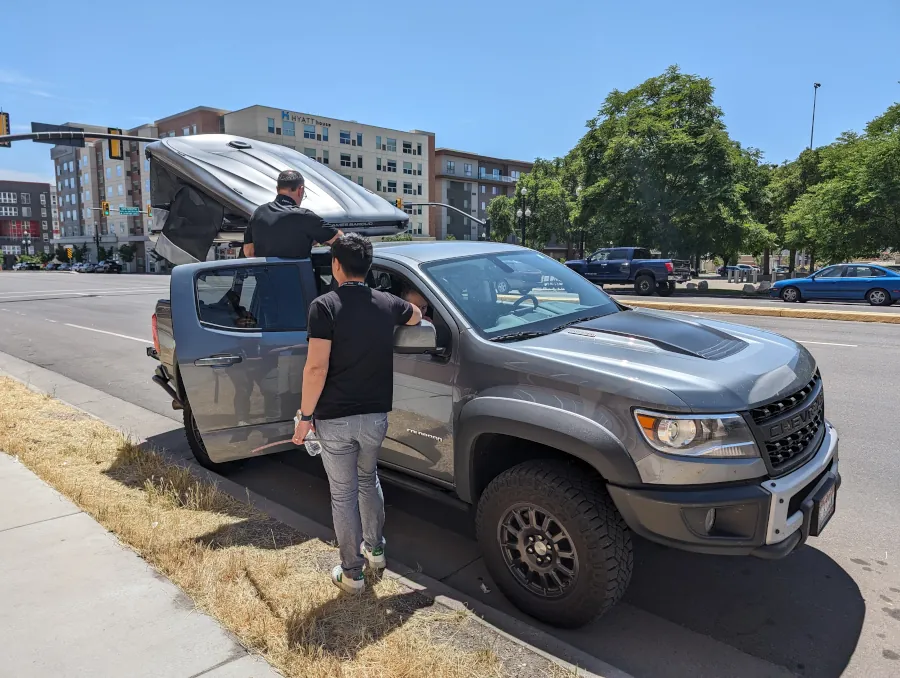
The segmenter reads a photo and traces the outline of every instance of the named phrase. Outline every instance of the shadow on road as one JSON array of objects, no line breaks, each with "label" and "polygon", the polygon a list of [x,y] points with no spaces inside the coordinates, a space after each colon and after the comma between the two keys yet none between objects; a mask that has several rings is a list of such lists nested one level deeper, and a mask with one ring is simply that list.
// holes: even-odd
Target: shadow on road
[{"label": "shadow on road", "polygon": [[[857,585],[840,566],[811,545],[780,561],[706,556],[676,551],[636,538],[634,576],[625,600],[602,619],[577,631],[548,630],[561,639],[638,676],[660,675],[681,676],[721,675],[710,658],[706,637],[799,675],[832,678],[840,676],[855,650],[867,608]],[[385,481],[384,485],[387,508],[386,535],[391,556],[492,606],[527,620],[504,599],[485,572],[475,540],[472,512],[456,509]],[[246,460],[228,467],[227,478],[322,524],[331,525],[330,501],[326,477],[320,461],[300,451]],[[147,442],[180,454],[189,454],[180,429],[158,436]],[[733,658],[724,655],[716,660],[731,668],[730,676],[759,676],[758,665],[749,661],[743,669],[727,663]],[[208,544],[241,542],[240,525],[231,534],[204,535]],[[647,613],[658,618],[656,632],[670,636],[660,637],[646,627]],[[704,637],[702,642],[683,642],[684,628]],[[480,589],[483,583],[491,590],[486,596]]]}]

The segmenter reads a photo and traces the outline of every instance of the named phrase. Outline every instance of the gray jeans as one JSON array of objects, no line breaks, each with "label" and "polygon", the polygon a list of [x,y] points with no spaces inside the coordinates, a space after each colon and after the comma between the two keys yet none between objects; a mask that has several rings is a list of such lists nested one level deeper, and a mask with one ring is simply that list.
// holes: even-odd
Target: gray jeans
[{"label": "gray jeans", "polygon": [[316,434],[322,445],[322,460],[329,480],[334,528],[337,536],[342,566],[348,577],[359,576],[366,561],[360,553],[360,546],[363,541],[370,550],[382,543],[384,520],[384,500],[376,468],[379,450],[387,432],[387,413],[376,413],[315,421]]}]

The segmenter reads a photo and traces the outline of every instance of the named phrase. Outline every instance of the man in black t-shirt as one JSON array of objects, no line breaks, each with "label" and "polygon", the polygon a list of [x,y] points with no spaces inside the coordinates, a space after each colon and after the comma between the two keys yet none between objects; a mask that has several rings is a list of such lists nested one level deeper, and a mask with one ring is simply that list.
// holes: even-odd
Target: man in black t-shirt
[{"label": "man in black t-shirt", "polygon": [[308,258],[314,243],[329,245],[342,233],[339,229],[326,225],[323,219],[309,210],[300,207],[305,191],[305,181],[297,170],[287,170],[280,173],[277,180],[277,195],[274,201],[259,206],[255,211],[244,234],[243,254],[248,257]]},{"label": "man in black t-shirt", "polygon": [[358,233],[338,237],[332,244],[332,274],[338,288],[315,299],[310,306],[307,331],[309,347],[303,378],[301,405],[293,442],[300,446],[310,431],[314,431],[321,444],[323,463],[329,479],[334,524],[342,562],[332,572],[333,583],[346,592],[359,593],[365,588],[363,568],[367,561],[371,569],[385,567],[383,530],[384,520],[384,502],[376,467],[379,450],[387,431],[387,414],[392,408],[393,367],[393,335],[397,325],[417,325],[423,316],[418,308],[391,294],[371,289],[364,282],[372,261],[372,244]]}]

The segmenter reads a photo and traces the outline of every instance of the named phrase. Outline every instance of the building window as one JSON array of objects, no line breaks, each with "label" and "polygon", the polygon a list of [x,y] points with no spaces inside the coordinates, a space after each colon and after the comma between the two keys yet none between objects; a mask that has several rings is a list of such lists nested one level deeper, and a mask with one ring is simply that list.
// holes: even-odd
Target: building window
[{"label": "building window", "polygon": [[7,203],[16,204],[18,200],[18,195],[14,192],[0,192],[0,203]]},{"label": "building window", "polygon": [[123,190],[123,186],[124,185],[120,184],[118,186],[118,195],[120,196],[124,195]]},{"label": "building window", "polygon": [[32,204],[31,203],[31,195],[28,193],[22,193],[21,196],[21,204],[26,205]]},{"label": "building window", "polygon": [[357,180],[358,185],[363,186],[363,177],[358,175]]},{"label": "building window", "polygon": [[404,182],[403,185],[403,194],[408,195],[413,195],[414,193],[412,183]]},{"label": "building window", "polygon": [[495,185],[493,188],[492,186],[492,195],[497,195],[498,193],[498,189]]},{"label": "building window", "polygon": [[409,175],[415,174],[414,173],[412,167],[412,163],[410,162],[404,162],[403,165],[403,173]]},{"label": "building window", "polygon": [[106,167],[105,171],[105,175],[107,179],[110,179],[111,177],[111,171],[112,171],[111,167]]},{"label": "building window", "polygon": [[315,125],[304,124],[304,139],[315,139],[316,135],[315,129]]},{"label": "building window", "polygon": [[58,178],[61,174],[61,168],[59,164],[57,164],[56,167],[56,171]]},{"label": "building window", "polygon": [[268,133],[273,134],[275,133],[275,122],[274,118],[267,118],[267,129]]},{"label": "building window", "polygon": [[412,142],[404,141],[402,143],[402,152],[405,154],[412,154]]},{"label": "building window", "polygon": [[340,130],[339,135],[339,143],[342,144],[350,145],[351,141],[351,135],[350,131],[344,130]]},{"label": "building window", "polygon": [[118,177],[121,177],[122,175],[122,165],[120,164],[119,163],[116,167],[116,173]]},{"label": "building window", "polygon": [[64,197],[64,202],[67,204],[69,204],[69,194],[66,194]]},{"label": "building window", "polygon": [[485,178],[486,176],[486,171],[484,167],[479,167],[478,174],[479,178]]},{"label": "building window", "polygon": [[453,161],[447,161],[446,164],[446,170],[447,174],[455,174],[455,162]]},{"label": "building window", "polygon": [[326,126],[322,126],[322,140],[324,141],[328,141],[329,139],[329,128]]},{"label": "building window", "polygon": [[381,193],[382,189],[382,182],[380,178],[376,178],[376,191]]},{"label": "building window", "polygon": [[41,211],[41,216],[45,218],[47,217],[47,210],[46,208],[42,208]]},{"label": "building window", "polygon": [[382,161],[381,157],[376,157],[376,170],[378,171],[382,171],[383,167],[382,165]]},{"label": "building window", "polygon": [[500,176],[500,170],[496,168],[492,170],[492,176],[495,180],[499,180]]},{"label": "building window", "polygon": [[9,217],[12,216],[18,216],[18,207],[4,206],[0,206],[0,216],[5,216]]},{"label": "building window", "polygon": [[340,166],[345,167],[351,167],[351,156],[348,154],[340,154]]},{"label": "building window", "polygon": [[149,192],[150,190],[150,180],[148,179],[146,180],[145,181],[145,190]]},{"label": "building window", "polygon": [[397,182],[392,180],[387,181],[387,187],[386,192],[389,193],[397,193]]},{"label": "building window", "polygon": [[392,152],[397,152],[397,144],[396,139],[388,138],[386,140],[387,151]]},{"label": "building window", "polygon": [[322,154],[322,163],[326,165],[330,164],[329,163],[329,152],[327,149],[323,149]]},{"label": "building window", "polygon": [[419,156],[423,155],[422,154],[422,145],[421,143],[417,143],[417,149],[416,154]]},{"label": "building window", "polygon": [[480,190],[482,194],[486,193],[486,187],[485,185],[481,185],[480,188]]},{"label": "building window", "polygon": [[282,124],[283,135],[288,136],[295,137],[295,123],[290,121],[283,121]]},{"label": "building window", "polygon": [[303,153],[308,157],[314,160],[316,159],[316,149],[314,148],[305,147]]},{"label": "building window", "polygon": [[361,147],[363,144],[363,134],[361,133],[357,133],[357,146]]},{"label": "building window", "polygon": [[472,175],[472,164],[468,163],[464,163],[464,172],[465,176],[467,176],[471,177]]},{"label": "building window", "polygon": [[150,169],[150,161],[147,159],[145,159],[144,164],[144,169],[145,171],[149,171]]},{"label": "building window", "polygon": [[396,161],[392,160],[388,160],[387,163],[386,171],[388,172],[392,172],[396,173],[397,171],[397,165]]},{"label": "building window", "polygon": [[352,181],[352,176],[347,174],[341,174],[341,176],[349,181]]},{"label": "building window", "polygon": [[468,209],[469,205],[469,203],[468,199],[464,199],[463,202],[463,207],[464,209]]},{"label": "building window", "polygon": [[57,185],[58,191],[61,191],[63,186],[62,187],[62,182],[57,182]]},{"label": "building window", "polygon": [[91,194],[90,190],[89,190],[85,192],[85,196],[86,200],[90,201],[91,199]]},{"label": "building window", "polygon": [[358,154],[357,159],[357,165],[356,165],[358,169],[363,169],[363,156]]},{"label": "building window", "polygon": [[423,184],[419,183],[417,185],[417,195],[423,195],[422,185]]},{"label": "building window", "polygon": [[510,170],[510,175],[511,179],[516,180],[518,180],[521,174],[521,172],[517,170],[512,170],[511,172]]},{"label": "building window", "polygon": [[382,138],[379,134],[379,136],[376,136],[376,139],[375,150],[384,150],[386,149],[382,149]]},{"label": "building window", "polygon": [[420,176],[422,175],[422,163],[417,163],[417,175]]}]

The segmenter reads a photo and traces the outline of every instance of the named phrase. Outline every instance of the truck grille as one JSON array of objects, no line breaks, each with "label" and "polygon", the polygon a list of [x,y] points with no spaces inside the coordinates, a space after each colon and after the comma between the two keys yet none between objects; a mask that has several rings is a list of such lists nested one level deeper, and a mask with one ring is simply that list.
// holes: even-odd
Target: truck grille
[{"label": "truck grille", "polygon": [[765,450],[767,464],[772,473],[780,475],[796,468],[813,456],[821,442],[824,431],[824,395],[821,377],[818,371],[811,381],[797,392],[785,398],[752,409],[750,413],[756,426],[761,443]]}]

